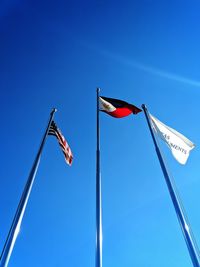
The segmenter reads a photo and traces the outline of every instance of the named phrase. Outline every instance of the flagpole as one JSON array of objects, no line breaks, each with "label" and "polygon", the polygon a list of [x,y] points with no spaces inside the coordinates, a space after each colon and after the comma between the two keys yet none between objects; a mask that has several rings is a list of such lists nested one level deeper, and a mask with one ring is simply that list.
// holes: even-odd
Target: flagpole
[{"label": "flagpole", "polygon": [[194,267],[198,267],[200,266],[199,255],[196,248],[195,247],[195,241],[193,238],[192,234],[190,233],[189,222],[187,222],[187,219],[182,206],[181,205],[180,197],[178,195],[176,191],[176,189],[171,179],[165,163],[158,144],[151,126],[149,113],[146,106],[143,103],[142,107],[144,111],[147,122],[153,141],[155,148],[164,176],[174,207],[178,218],[187,247]]},{"label": "flagpole", "polygon": [[28,178],[22,194],[11,226],[6,240],[0,257],[0,267],[7,267],[16,239],[20,230],[20,227],[26,207],[31,191],[37,171],[39,164],[43,148],[48,134],[49,128],[53,119],[54,113],[58,110],[54,109],[50,112],[50,116],[48,124],[46,129],[40,146],[34,162]]},{"label": "flagpole", "polygon": [[96,158],[96,267],[102,267],[102,211],[101,192],[101,183],[100,164],[100,135],[99,116],[99,96],[100,88],[97,88],[96,93],[97,91],[97,109],[96,113],[97,117],[96,121],[97,123],[96,128],[97,126],[97,139]]}]

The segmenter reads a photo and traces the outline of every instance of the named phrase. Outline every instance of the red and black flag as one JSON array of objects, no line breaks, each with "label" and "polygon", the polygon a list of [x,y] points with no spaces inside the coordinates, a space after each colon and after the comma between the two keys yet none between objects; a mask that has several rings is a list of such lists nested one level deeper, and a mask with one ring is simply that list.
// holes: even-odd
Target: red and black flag
[{"label": "red and black flag", "polygon": [[102,111],[116,118],[121,118],[129,115],[133,113],[134,114],[136,114],[142,111],[142,110],[135,106],[124,101],[116,99],[100,96],[99,99],[99,103],[100,111]]},{"label": "red and black flag", "polygon": [[54,135],[57,139],[60,146],[63,152],[66,161],[70,166],[72,163],[73,159],[73,155],[71,150],[67,142],[62,134],[60,130],[57,126],[53,120],[52,122],[49,129],[48,135]]}]

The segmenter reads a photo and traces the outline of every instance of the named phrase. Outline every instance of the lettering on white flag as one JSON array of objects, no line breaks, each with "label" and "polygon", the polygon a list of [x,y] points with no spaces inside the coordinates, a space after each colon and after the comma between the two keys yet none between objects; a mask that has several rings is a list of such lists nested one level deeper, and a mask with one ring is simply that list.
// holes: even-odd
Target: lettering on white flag
[{"label": "lettering on white flag", "polygon": [[152,126],[157,135],[164,141],[166,142],[176,160],[181,164],[185,164],[189,156],[190,151],[196,146],[187,138],[186,137],[175,130],[164,124],[156,118],[154,116],[150,115]]}]

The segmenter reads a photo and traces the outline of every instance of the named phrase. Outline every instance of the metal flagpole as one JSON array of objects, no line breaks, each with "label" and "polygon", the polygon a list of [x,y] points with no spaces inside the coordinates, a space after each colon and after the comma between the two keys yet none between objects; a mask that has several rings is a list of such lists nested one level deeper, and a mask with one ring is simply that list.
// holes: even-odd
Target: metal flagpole
[{"label": "metal flagpole", "polygon": [[48,134],[49,128],[53,119],[54,113],[57,111],[54,108],[50,114],[50,116],[49,121],[44,135],[40,146],[34,162],[28,178],[26,184],[16,211],[12,224],[10,229],[4,246],[1,254],[0,261],[0,267],[7,267],[16,239],[20,230],[20,226],[22,221],[25,210],[31,191],[37,171],[39,164],[43,148]]},{"label": "metal flagpole", "polygon": [[99,96],[100,88],[97,88],[96,93],[97,91],[97,140],[96,159],[96,267],[102,267],[102,211],[101,192],[101,183],[100,164],[100,136],[99,117]]},{"label": "metal flagpole", "polygon": [[148,126],[154,143],[156,152],[163,172],[168,189],[175,209],[183,234],[192,262],[194,267],[200,267],[199,255],[196,248],[195,247],[195,242],[191,233],[190,232],[189,224],[184,213],[183,207],[181,206],[181,202],[171,179],[169,173],[167,169],[162,155],[160,150],[151,125],[150,121],[150,117],[146,106],[143,103],[142,107],[144,111]]}]

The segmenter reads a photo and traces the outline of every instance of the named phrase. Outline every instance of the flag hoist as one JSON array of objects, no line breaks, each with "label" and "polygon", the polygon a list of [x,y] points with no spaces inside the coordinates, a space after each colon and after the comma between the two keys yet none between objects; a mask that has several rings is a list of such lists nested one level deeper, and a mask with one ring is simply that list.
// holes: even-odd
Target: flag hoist
[{"label": "flag hoist", "polygon": [[64,154],[66,162],[70,165],[72,164],[73,155],[65,139],[62,135],[60,131],[57,127],[53,121],[53,119],[54,115],[57,110],[55,109],[54,108],[50,114],[50,117],[40,146],[34,162],[26,183],[20,200],[11,226],[0,257],[0,267],[7,267],[16,239],[20,230],[20,228],[23,217],[26,207],[31,191],[35,178],[40,161],[41,155],[48,135],[54,135],[56,136]]},{"label": "flag hoist", "polygon": [[158,136],[165,141],[171,150],[173,155],[177,159],[180,164],[185,164],[187,159],[189,155],[190,150],[194,147],[194,144],[188,139],[184,136],[173,129],[165,125],[151,115],[149,113],[146,106],[142,105],[150,132],[152,137],[155,148],[164,176],[169,192],[172,201],[178,218],[188,250],[194,267],[200,267],[199,251],[191,230],[189,223],[186,216],[174,183],[174,182],[170,176],[163,157],[156,138],[154,132],[155,131]]}]

